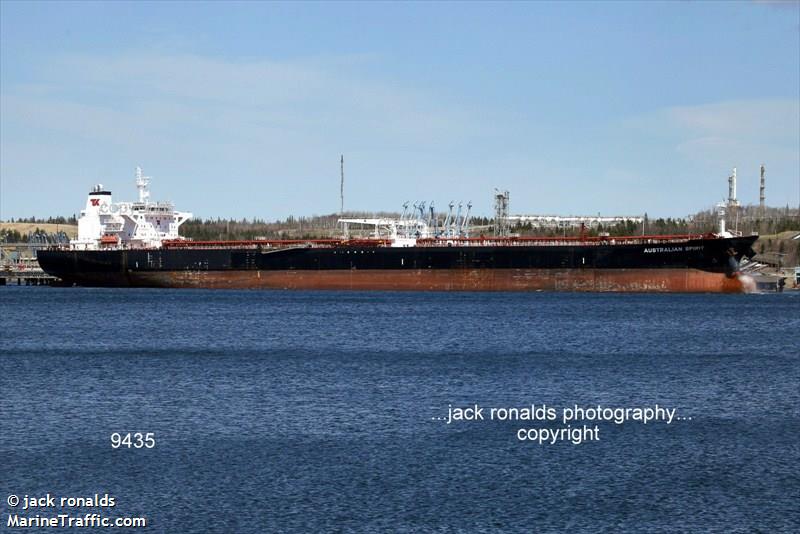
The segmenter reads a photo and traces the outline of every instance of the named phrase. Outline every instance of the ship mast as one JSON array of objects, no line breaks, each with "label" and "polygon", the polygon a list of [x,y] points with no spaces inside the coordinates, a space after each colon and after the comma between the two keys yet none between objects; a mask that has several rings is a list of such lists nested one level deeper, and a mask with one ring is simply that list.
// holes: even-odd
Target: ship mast
[{"label": "ship mast", "polygon": [[146,176],[143,176],[141,167],[137,166],[136,169],[136,185],[139,191],[139,203],[146,203],[149,198],[150,194],[149,189],[150,178]]}]

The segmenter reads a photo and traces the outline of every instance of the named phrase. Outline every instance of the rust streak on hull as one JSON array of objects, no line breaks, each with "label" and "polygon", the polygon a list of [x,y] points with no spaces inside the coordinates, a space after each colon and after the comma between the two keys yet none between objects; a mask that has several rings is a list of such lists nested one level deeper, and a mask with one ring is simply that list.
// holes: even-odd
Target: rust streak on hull
[{"label": "rust streak on hull", "polygon": [[[145,287],[167,287],[243,289],[380,290],[432,291],[539,291],[632,292],[685,292],[740,293],[746,290],[740,278],[693,269],[587,269],[583,270],[531,269],[506,269],[442,270],[421,269],[417,270],[336,270],[324,271],[302,270],[270,271],[245,270],[234,271],[142,271],[108,276],[102,285]],[[93,285],[98,285],[98,279],[93,277]]]}]

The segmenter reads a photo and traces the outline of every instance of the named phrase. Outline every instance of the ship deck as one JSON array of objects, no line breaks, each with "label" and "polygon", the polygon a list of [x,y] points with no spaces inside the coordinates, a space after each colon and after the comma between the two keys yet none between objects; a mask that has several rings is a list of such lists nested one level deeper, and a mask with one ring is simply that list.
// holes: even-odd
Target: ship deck
[{"label": "ship deck", "polygon": [[[713,234],[681,234],[675,235],[607,236],[534,237],[521,236],[517,237],[494,237],[488,236],[453,238],[422,238],[416,240],[415,247],[434,247],[467,246],[474,247],[551,246],[603,246],[626,245],[660,245],[681,244],[689,241],[718,238]],[[278,240],[267,239],[247,240],[228,240],[210,241],[176,240],[164,241],[162,247],[169,249],[214,249],[307,248],[372,247],[392,247],[392,240],[381,238],[367,238],[365,239],[316,239]]]}]

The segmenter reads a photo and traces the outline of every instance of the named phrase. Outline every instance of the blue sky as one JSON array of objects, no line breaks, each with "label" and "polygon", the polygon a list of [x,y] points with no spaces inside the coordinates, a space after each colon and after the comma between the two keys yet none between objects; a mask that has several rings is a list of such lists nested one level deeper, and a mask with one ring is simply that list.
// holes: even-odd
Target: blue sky
[{"label": "blue sky", "polygon": [[404,200],[434,200],[441,209],[451,200],[472,200],[478,214],[490,214],[493,188],[509,189],[513,213],[684,215],[710,206],[726,196],[729,170],[738,166],[740,201],[758,202],[758,166],[766,164],[768,205],[797,205],[800,193],[800,9],[795,2],[769,2],[354,3],[18,2],[2,0],[0,4],[0,218],[70,214],[80,211],[90,186],[99,182],[113,190],[116,200],[134,199],[133,169],[138,163],[152,179],[153,198],[173,200],[178,207],[204,217],[257,217],[269,219],[336,212],[339,204],[339,154],[346,155],[345,209],[369,211],[398,210]]}]

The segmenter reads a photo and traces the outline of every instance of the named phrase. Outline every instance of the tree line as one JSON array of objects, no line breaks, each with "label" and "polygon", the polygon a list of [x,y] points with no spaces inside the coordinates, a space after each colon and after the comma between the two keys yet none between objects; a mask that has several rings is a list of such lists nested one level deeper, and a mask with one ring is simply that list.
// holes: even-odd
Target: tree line
[{"label": "tree line", "polygon": [[25,217],[9,219],[9,223],[29,223],[36,224],[34,223],[49,224],[58,224],[77,225],[77,218],[75,214],[68,217],[61,216],[53,217],[48,217],[47,219],[39,218],[34,216],[26,218]]},{"label": "tree line", "polygon": [[[191,219],[180,226],[180,234],[187,238],[206,241],[223,240],[336,238],[341,236],[342,228],[338,221],[340,214],[291,217],[279,220],[269,221],[260,218],[224,219]],[[644,222],[626,221],[610,225],[599,225],[583,230],[585,235],[594,236],[607,234],[611,236],[636,235],[702,234],[716,231],[718,227],[718,217],[715,209],[708,209],[684,218],[650,218],[645,215]],[[746,235],[756,232],[763,235],[770,235],[791,230],[800,230],[800,222],[796,210],[785,208],[767,208],[763,211],[757,206],[744,206],[739,208],[738,214],[727,214],[727,228],[736,229]],[[512,225],[511,231],[514,235],[549,237],[582,235],[579,227],[557,227],[537,226],[528,222]],[[8,222],[61,224],[76,225],[78,220],[73,215],[69,217],[60,216],[44,219],[35,217],[12,219]],[[30,233],[9,229],[0,229],[0,240],[7,242],[27,242],[30,237],[44,233],[38,229]],[[473,235],[492,235],[494,218],[477,216],[470,219]],[[399,218],[401,214],[394,212],[348,212],[343,216],[349,218]],[[359,231],[353,226],[350,233],[357,235]],[[441,223],[446,214],[437,214]]]}]

